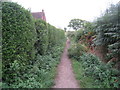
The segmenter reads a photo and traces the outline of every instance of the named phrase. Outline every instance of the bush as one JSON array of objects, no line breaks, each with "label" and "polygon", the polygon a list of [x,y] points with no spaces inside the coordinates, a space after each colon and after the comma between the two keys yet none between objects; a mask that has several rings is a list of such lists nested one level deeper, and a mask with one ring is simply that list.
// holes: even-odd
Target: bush
[{"label": "bush", "polygon": [[48,36],[47,23],[44,21],[40,19],[38,20],[37,21],[36,19],[35,24],[37,35],[37,40],[35,44],[35,48],[36,48],[38,54],[42,55],[46,54],[47,48],[48,50]]},{"label": "bush", "polygon": [[[2,12],[3,10],[2,16],[3,21],[2,25],[3,31],[3,56],[2,55],[3,62],[2,66],[3,74],[3,83],[2,87],[5,88],[38,88],[49,87],[53,84],[53,80],[54,78],[56,65],[57,65],[60,59],[60,55],[62,51],[64,45],[65,37],[64,31],[46,23],[45,21],[40,20],[36,20],[34,21],[32,16],[30,12],[19,5],[15,3],[11,2],[3,2],[2,7]],[[1,87],[1,82],[0,85]]]},{"label": "bush", "polygon": [[[59,63],[60,57],[61,52],[62,54],[63,46],[62,47],[58,46],[60,47],[55,47],[55,49],[54,49],[52,54],[46,55],[37,55],[34,65],[28,66],[30,67],[32,67],[28,69],[28,72],[23,74],[22,77],[13,77],[15,78],[15,82],[14,83],[10,83],[10,85],[7,84],[9,83],[3,83],[2,87],[5,88],[49,88],[53,85],[54,81],[54,76],[55,78],[57,64]],[[17,62],[15,62],[16,64],[16,66],[14,66],[15,64],[13,65],[15,69],[17,65]]]},{"label": "bush", "polygon": [[83,55],[83,53],[87,51],[87,49],[85,45],[83,44],[78,44],[80,43],[76,44],[73,44],[68,50],[70,59],[71,58],[79,59],[77,58],[79,58],[79,56]]},{"label": "bush", "polygon": [[65,35],[63,30],[56,28],[53,26],[49,24],[47,25],[48,27],[48,39],[49,43],[48,47],[50,47],[47,49],[51,49],[53,47],[59,45],[57,46],[62,45],[63,45],[63,42],[65,42]]},{"label": "bush", "polygon": [[[94,41],[95,45],[99,46],[103,46],[101,47],[105,49],[102,51],[107,53],[104,53],[104,56],[107,57],[106,63],[107,62],[114,58],[116,59],[115,62],[116,64],[120,62],[120,30],[119,32],[120,28],[120,11],[119,13],[120,9],[120,5],[119,1],[116,5],[112,5],[105,11],[104,15],[103,15],[99,18],[98,18],[96,23],[96,27],[95,29],[97,33],[96,33],[97,35],[95,36],[97,36],[95,40]],[[120,69],[120,67],[117,68]]]},{"label": "bush", "polygon": [[[25,71],[26,68],[25,65],[29,65],[32,60],[34,59],[35,55],[34,49],[34,45],[36,37],[35,29],[34,27],[34,23],[31,15],[29,11],[24,9],[24,8],[17,4],[12,2],[3,2],[2,5],[2,38],[3,36],[2,45],[2,49],[3,57],[2,55],[3,67],[3,80],[9,82],[13,82],[15,78],[14,78],[16,74],[20,74],[20,72]],[[19,70],[17,67],[17,70],[14,70],[14,68],[10,68],[13,62],[15,65],[15,61],[19,66]]]},{"label": "bush", "polygon": [[106,64],[100,61],[98,57],[94,55],[90,54],[85,54],[81,56],[80,57],[79,62],[80,60],[84,69],[86,77],[87,76],[92,76],[95,80],[96,84],[98,84],[98,86],[106,88],[116,88],[120,87],[120,81],[119,83],[120,75],[119,77],[120,73],[118,70],[112,68],[111,64]]},{"label": "bush", "polygon": [[76,30],[76,34],[75,41],[77,42],[82,39],[83,41],[83,38],[81,37],[85,36],[84,31],[85,30],[81,29],[77,31]]},{"label": "bush", "polygon": [[67,33],[67,37],[72,40],[76,39],[75,38],[75,33],[76,35],[75,31],[68,31]]},{"label": "bush", "polygon": [[40,20],[36,20],[35,23],[36,30],[37,34],[37,40],[35,44],[35,48],[36,48],[38,54],[43,55],[45,55],[47,51],[53,47],[63,45],[63,43],[65,40],[65,36],[64,31],[53,26],[49,24],[44,21],[39,19]]}]

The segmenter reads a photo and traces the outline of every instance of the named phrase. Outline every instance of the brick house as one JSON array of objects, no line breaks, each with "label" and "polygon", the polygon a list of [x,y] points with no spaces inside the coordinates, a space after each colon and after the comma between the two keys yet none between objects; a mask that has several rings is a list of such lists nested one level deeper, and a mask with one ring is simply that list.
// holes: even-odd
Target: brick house
[{"label": "brick house", "polygon": [[32,12],[32,16],[36,19],[41,19],[45,21],[46,21],[46,18],[44,10],[41,11],[43,12]]}]

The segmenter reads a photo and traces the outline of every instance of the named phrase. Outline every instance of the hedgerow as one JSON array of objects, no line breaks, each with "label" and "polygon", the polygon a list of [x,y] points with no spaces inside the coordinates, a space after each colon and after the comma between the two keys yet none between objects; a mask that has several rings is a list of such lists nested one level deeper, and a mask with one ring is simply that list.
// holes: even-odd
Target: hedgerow
[{"label": "hedgerow", "polygon": [[[111,5],[110,8],[109,8],[105,11],[104,15],[98,18],[96,22],[96,26],[95,31],[97,32],[96,39],[94,41],[95,45],[98,46],[102,46],[103,50],[102,51],[104,52],[102,53],[106,55],[104,56],[108,58],[104,58],[107,62],[113,59],[114,59],[114,62],[115,64],[120,63],[120,3],[115,4],[117,5]],[[119,65],[118,67],[115,67],[119,69],[120,69]]]},{"label": "hedgerow", "polygon": [[48,35],[49,47],[48,45],[49,49],[54,46],[57,45],[58,45],[62,44],[65,39],[65,36],[64,31],[53,26],[48,23],[47,27],[48,25]]},{"label": "hedgerow", "polygon": [[[73,58],[78,60],[81,64],[84,69],[84,75],[82,76],[89,77],[89,76],[92,77],[95,81],[96,87],[99,88],[119,88],[120,86],[120,3],[115,4],[117,5],[111,5],[105,12],[101,17],[97,18],[98,19],[90,24],[92,25],[87,25],[87,28],[83,28],[77,31],[75,37],[76,35],[75,40],[78,41],[76,42],[82,44],[78,46],[80,46],[83,44],[87,46],[90,46],[90,51],[87,53],[93,53],[97,55],[97,56],[91,54],[83,53],[80,57],[80,54],[84,48],[79,48],[81,49],[76,48],[76,46],[70,48],[69,52],[69,56]],[[99,58],[97,57],[98,55],[99,57]],[[102,62],[103,61],[105,62]],[[93,87],[94,89],[94,86]]]},{"label": "hedgerow", "polygon": [[35,44],[35,48],[36,48],[38,54],[43,55],[45,54],[48,48],[48,36],[47,23],[44,21],[40,19],[39,20],[35,20],[35,26],[37,34],[37,40]]},{"label": "hedgerow", "polygon": [[[24,8],[19,5],[15,3],[9,2],[3,2],[2,5],[2,52],[3,72],[3,80],[8,82],[12,82],[16,79],[14,78],[16,75],[20,75],[20,72],[22,72],[26,70],[26,65],[29,65],[32,60],[34,59],[35,55],[34,49],[34,45],[36,37],[36,31],[35,33],[34,23],[31,15],[29,11],[24,9]],[[16,62],[18,66],[16,70],[14,67],[11,67],[12,63],[16,64]]]},{"label": "hedgerow", "polygon": [[2,27],[3,31],[2,32],[3,36],[2,39],[3,37],[2,43],[3,41],[2,48],[2,63],[2,72],[3,76],[2,78],[3,88],[37,88],[50,87],[52,84],[54,79],[55,71],[55,67],[58,63],[60,58],[60,54],[61,54],[63,49],[65,40],[65,36],[64,31],[53,26],[49,24],[42,20],[34,20],[34,19],[31,15],[30,11],[27,10],[22,7],[16,3],[10,2],[3,2],[2,5]]},{"label": "hedgerow", "polygon": [[[2,4],[0,2],[0,70],[2,71],[2,6],[1,8]],[[2,73],[1,71],[0,73],[0,88],[1,86],[2,74]]]}]

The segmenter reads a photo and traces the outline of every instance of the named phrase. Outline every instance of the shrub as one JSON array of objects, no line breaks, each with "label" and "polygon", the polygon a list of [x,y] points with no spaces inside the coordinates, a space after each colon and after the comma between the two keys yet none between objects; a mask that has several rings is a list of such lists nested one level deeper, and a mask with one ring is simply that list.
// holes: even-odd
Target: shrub
[{"label": "shrub", "polygon": [[[31,15],[29,11],[24,9],[24,8],[17,4],[12,2],[3,2],[2,5],[2,38],[3,36],[2,45],[2,49],[3,57],[2,55],[3,67],[3,79],[4,81],[13,82],[15,78],[14,78],[17,73],[17,76],[21,72],[26,69],[25,65],[29,65],[32,60],[34,59],[35,55],[34,49],[34,45],[36,37],[35,29],[34,27],[34,23]],[[15,62],[19,65],[19,70],[17,67],[17,70],[14,70],[14,68],[10,68],[12,63],[16,63]]]},{"label": "shrub", "polygon": [[[116,63],[120,62],[120,30],[119,32],[120,26],[120,3],[115,4],[117,5],[112,5],[106,10],[104,15],[101,17],[97,19],[96,26],[97,37],[96,38],[94,41],[95,44],[101,46],[103,47],[101,48],[104,48],[103,52],[106,52],[106,53],[102,53],[105,54],[105,57],[108,56],[107,61],[112,60],[110,59],[116,58]],[[104,50],[107,49],[107,52],[106,51]]]},{"label": "shrub", "polygon": [[55,46],[63,45],[63,42],[65,42],[65,36],[64,31],[53,26],[49,24],[47,25],[48,27],[48,42],[49,42],[48,46],[49,48],[47,49],[50,49]]},{"label": "shrub", "polygon": [[[45,55],[37,55],[34,65],[29,65],[29,67],[32,67],[28,69],[28,72],[23,74],[22,77],[16,77],[18,76],[13,77],[15,78],[15,82],[14,83],[10,83],[8,86],[8,83],[3,83],[2,87],[5,88],[49,88],[53,85],[54,81],[54,79],[56,72],[55,72],[58,62],[59,64],[60,56],[61,52],[62,54],[63,46],[62,47],[58,46],[60,47],[55,47],[55,49],[53,48],[54,49],[53,51],[52,49],[53,53]],[[17,67],[17,68],[19,67],[17,62],[15,60],[14,64],[11,65],[15,68]]]},{"label": "shrub", "polygon": [[38,88],[49,87],[52,85],[55,73],[55,68],[59,61],[60,57],[64,44],[65,38],[64,31],[60,29],[58,29],[51,25],[46,23],[45,21],[40,20],[36,20],[34,21],[32,16],[30,12],[19,5],[15,3],[11,2],[3,2],[2,6],[3,14],[2,13],[3,21],[2,25],[3,31],[3,57],[2,55],[3,62],[2,66],[3,70],[3,83],[2,87],[5,88]]},{"label": "shrub", "polygon": [[42,55],[46,54],[46,52],[48,48],[48,36],[47,23],[44,21],[40,19],[35,21],[35,26],[37,34],[37,40],[35,44],[35,48],[36,48],[38,54]]},{"label": "shrub", "polygon": [[79,44],[73,44],[68,50],[70,59],[71,58],[73,58],[78,59],[80,55],[81,56],[85,51],[86,53],[87,49],[85,45],[83,44],[81,44],[77,43]]},{"label": "shrub", "polygon": [[67,37],[72,40],[76,39],[75,38],[75,33],[76,35],[75,31],[68,31],[67,33]]},{"label": "shrub", "polygon": [[120,83],[119,81],[120,75],[119,77],[120,73],[118,70],[112,68],[111,64],[106,64],[100,61],[98,57],[94,55],[90,54],[84,54],[81,56],[80,57],[79,62],[80,60],[84,69],[86,77],[87,76],[91,76],[95,79],[96,85],[97,83],[100,87],[109,88],[116,88],[120,87]]},{"label": "shrub", "polygon": [[76,30],[76,34],[75,41],[78,42],[84,35],[84,31],[85,30],[81,29],[77,31]]}]

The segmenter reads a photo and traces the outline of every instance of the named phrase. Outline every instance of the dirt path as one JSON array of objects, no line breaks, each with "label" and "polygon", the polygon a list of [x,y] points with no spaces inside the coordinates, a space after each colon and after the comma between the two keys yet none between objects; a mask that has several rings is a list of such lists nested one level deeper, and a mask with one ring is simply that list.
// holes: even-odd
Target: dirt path
[{"label": "dirt path", "polygon": [[62,55],[60,64],[59,64],[58,68],[57,72],[58,70],[57,75],[55,81],[55,86],[52,88],[79,88],[79,86],[77,80],[75,78],[73,71],[71,62],[69,58],[68,57],[68,51],[67,51],[70,45],[70,41],[68,39],[66,42],[66,46]]}]

